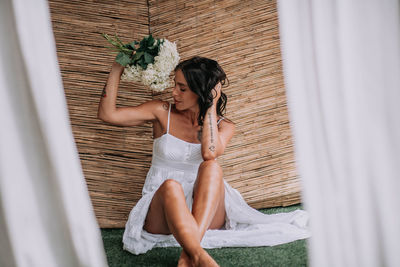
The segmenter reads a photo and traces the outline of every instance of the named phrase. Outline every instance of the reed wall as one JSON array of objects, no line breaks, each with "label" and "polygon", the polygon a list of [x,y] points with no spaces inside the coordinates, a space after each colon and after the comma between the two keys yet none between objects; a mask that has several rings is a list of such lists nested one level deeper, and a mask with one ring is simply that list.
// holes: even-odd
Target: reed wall
[{"label": "reed wall", "polygon": [[[275,1],[208,0],[194,1],[161,1],[157,0],[141,1],[83,1],[49,0],[58,56],[74,134],[91,198],[101,227],[123,227],[131,209],[141,196],[141,190],[151,160],[152,140],[151,124],[134,127],[118,127],[101,122],[96,117],[99,99],[114,57],[105,47],[107,42],[101,37],[101,33],[117,34],[125,41],[138,40],[150,32],[154,36],[176,42],[182,59],[198,55],[216,59],[227,73],[230,83],[222,90],[229,96],[226,117],[235,122],[237,131],[225,153],[219,160],[223,167],[225,179],[234,187],[238,189],[249,204],[255,208],[290,205],[300,202],[300,187],[295,165],[283,80],[276,5]],[[117,106],[137,105],[153,98],[170,100],[170,89],[160,94],[155,94],[138,84],[122,82],[119,90]]]}]

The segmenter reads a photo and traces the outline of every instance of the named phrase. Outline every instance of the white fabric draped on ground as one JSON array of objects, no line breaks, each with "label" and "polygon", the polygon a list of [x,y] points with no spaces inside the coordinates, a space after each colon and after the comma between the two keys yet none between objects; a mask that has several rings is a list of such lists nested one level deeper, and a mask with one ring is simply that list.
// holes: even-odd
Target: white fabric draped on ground
[{"label": "white fabric draped on ground", "polygon": [[310,223],[312,236],[310,240],[310,261],[312,266],[400,266],[400,215],[398,211],[400,204],[400,31],[399,4],[398,0],[360,0],[356,1],[340,0],[299,0],[291,1],[283,0],[278,2],[281,43],[291,125],[294,132],[295,147],[299,170],[303,183],[303,198],[306,210],[310,212]]},{"label": "white fabric draped on ground", "polygon": [[0,34],[2,38],[0,49],[0,220],[0,266],[107,266],[100,233],[90,201],[72,134],[59,70],[47,1],[1,0],[0,5]]}]

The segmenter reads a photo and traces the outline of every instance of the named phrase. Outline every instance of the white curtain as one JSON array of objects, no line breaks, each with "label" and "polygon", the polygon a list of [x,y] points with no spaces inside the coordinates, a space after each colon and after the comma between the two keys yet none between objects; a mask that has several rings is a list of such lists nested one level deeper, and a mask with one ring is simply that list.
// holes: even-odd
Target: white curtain
[{"label": "white curtain", "polygon": [[44,0],[0,0],[0,35],[2,39],[0,46],[0,266],[75,266],[107,266],[99,228],[95,219],[72,134],[56,54],[54,38],[52,32],[48,3]]},{"label": "white curtain", "polygon": [[311,266],[400,266],[400,38],[399,0],[336,0],[280,0],[278,4],[282,52],[290,118],[294,136],[295,148],[299,171],[303,185],[303,200],[310,215],[312,237],[309,243],[309,255]]}]

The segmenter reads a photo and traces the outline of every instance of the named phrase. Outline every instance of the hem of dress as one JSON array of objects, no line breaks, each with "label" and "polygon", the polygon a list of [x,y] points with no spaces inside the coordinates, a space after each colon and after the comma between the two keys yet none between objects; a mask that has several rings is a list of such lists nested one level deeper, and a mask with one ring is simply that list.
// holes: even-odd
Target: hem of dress
[{"label": "hem of dress", "polygon": [[[250,247],[271,246],[283,244],[310,237],[310,233],[307,229],[308,217],[307,212],[300,210],[296,210],[291,212],[267,215],[262,213],[257,210],[250,207],[244,200],[238,191],[230,186],[225,180],[225,205],[226,213],[224,229],[214,230],[207,230],[200,245],[208,249],[226,247]],[[145,253],[155,247],[176,247],[180,246],[172,234],[168,235],[152,234],[147,232],[143,228],[145,217],[140,219],[134,218],[134,216],[141,213],[145,210],[146,215],[157,188],[143,196],[132,210],[129,217],[123,237],[124,249],[136,255]],[[187,203],[190,209],[192,205],[193,188],[191,188],[187,197]]]}]

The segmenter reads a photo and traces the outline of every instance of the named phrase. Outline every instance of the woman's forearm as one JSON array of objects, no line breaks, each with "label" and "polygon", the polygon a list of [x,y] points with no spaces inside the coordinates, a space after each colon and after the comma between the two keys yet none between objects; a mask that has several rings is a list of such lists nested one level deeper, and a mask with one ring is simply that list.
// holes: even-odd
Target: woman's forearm
[{"label": "woman's forearm", "polygon": [[101,97],[98,110],[98,118],[106,121],[116,109],[116,104],[117,94],[121,76],[123,72],[124,67],[114,61],[106,83],[104,86]]},{"label": "woman's forearm", "polygon": [[219,145],[220,143],[218,131],[217,122],[216,103],[213,104],[207,111],[204,119],[202,133],[202,155],[204,160],[211,160],[216,158],[218,154]]}]

